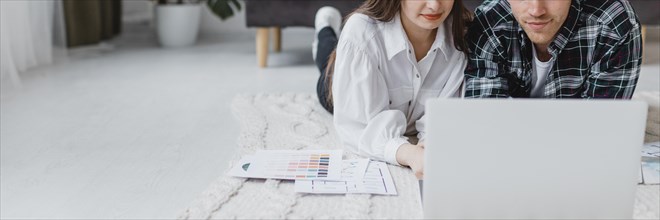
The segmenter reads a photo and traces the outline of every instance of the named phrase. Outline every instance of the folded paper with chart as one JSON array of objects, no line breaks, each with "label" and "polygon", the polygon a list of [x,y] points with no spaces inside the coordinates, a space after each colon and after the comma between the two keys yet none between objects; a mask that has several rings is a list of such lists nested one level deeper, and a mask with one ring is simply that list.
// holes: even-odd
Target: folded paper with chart
[{"label": "folded paper with chart", "polygon": [[295,185],[295,191],[303,193],[336,194],[344,194],[348,193],[365,194],[398,195],[386,163],[378,161],[371,161],[368,159],[359,159],[357,160],[347,160],[343,162],[342,179],[338,181],[312,180],[296,180]]},{"label": "folded paper with chart", "polygon": [[660,184],[660,142],[653,142],[645,144],[642,148],[641,161],[640,177],[639,183],[646,184]]},{"label": "folded paper with chart", "polygon": [[357,193],[372,194],[397,195],[387,164],[367,159],[342,160],[342,150],[261,150],[252,155],[247,155],[240,159],[228,173],[230,176],[250,178],[267,178],[272,179],[295,180],[295,191],[301,193],[336,194]]}]

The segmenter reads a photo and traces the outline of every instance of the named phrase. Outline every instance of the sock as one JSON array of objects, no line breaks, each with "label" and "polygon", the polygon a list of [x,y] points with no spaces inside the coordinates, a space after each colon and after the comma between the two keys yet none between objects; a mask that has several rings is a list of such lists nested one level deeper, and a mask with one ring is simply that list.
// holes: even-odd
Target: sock
[{"label": "sock", "polygon": [[338,37],[340,33],[340,28],[342,20],[341,13],[336,8],[328,6],[324,6],[317,11],[315,18],[315,30],[314,39],[312,47],[313,51],[313,59],[316,60],[316,56],[318,44],[318,35],[319,31],[325,27],[330,26]]}]

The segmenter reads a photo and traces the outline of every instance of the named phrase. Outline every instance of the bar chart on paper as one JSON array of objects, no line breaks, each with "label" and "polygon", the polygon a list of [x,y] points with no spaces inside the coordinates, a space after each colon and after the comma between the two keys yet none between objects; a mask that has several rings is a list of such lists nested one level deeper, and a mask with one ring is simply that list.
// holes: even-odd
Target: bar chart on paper
[{"label": "bar chart on paper", "polygon": [[285,179],[311,179],[338,180],[341,176],[341,165],[342,161],[341,157],[342,153],[341,150],[332,150],[316,151],[312,150],[302,151],[296,151],[277,150],[273,151],[258,151],[255,156],[255,165],[256,172],[266,178]]},{"label": "bar chart on paper", "polygon": [[364,188],[365,192],[370,193],[377,194],[396,195],[397,193],[386,163],[382,162],[371,162],[366,172],[363,180]]},{"label": "bar chart on paper", "polygon": [[397,195],[396,189],[386,163],[375,161],[368,162],[366,169],[361,166],[360,162],[351,163],[351,161],[344,161],[344,170],[350,170],[352,174],[360,174],[359,179],[351,175],[343,175],[341,181],[309,180],[296,180],[295,185],[295,191],[303,193],[339,194],[352,193],[380,194],[385,195]]}]

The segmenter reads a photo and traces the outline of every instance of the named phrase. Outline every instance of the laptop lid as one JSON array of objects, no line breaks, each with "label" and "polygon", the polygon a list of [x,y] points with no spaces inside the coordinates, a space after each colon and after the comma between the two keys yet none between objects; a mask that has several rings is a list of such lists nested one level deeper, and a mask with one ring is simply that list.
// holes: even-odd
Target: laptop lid
[{"label": "laptop lid", "polygon": [[644,102],[617,100],[597,100],[489,99],[474,100],[460,99],[438,99],[428,101],[426,110],[427,136],[426,140],[423,200],[425,218],[480,219],[511,218],[525,219],[532,218],[566,218],[577,219],[614,218],[631,219],[639,170],[640,150],[643,140],[648,105]]}]

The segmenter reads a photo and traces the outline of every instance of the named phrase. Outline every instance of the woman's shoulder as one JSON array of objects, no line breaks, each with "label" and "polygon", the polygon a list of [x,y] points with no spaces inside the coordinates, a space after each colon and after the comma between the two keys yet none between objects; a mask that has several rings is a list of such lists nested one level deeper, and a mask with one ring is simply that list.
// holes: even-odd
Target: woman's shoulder
[{"label": "woman's shoulder", "polygon": [[348,19],[345,24],[345,27],[352,26],[357,26],[355,25],[362,27],[369,26],[373,26],[377,25],[378,21],[364,14],[355,12]]},{"label": "woman's shoulder", "polygon": [[361,44],[371,41],[379,31],[379,25],[380,21],[378,21],[364,14],[359,13],[355,13],[351,15],[345,23],[341,33],[341,38],[345,41],[349,41],[354,43]]}]

